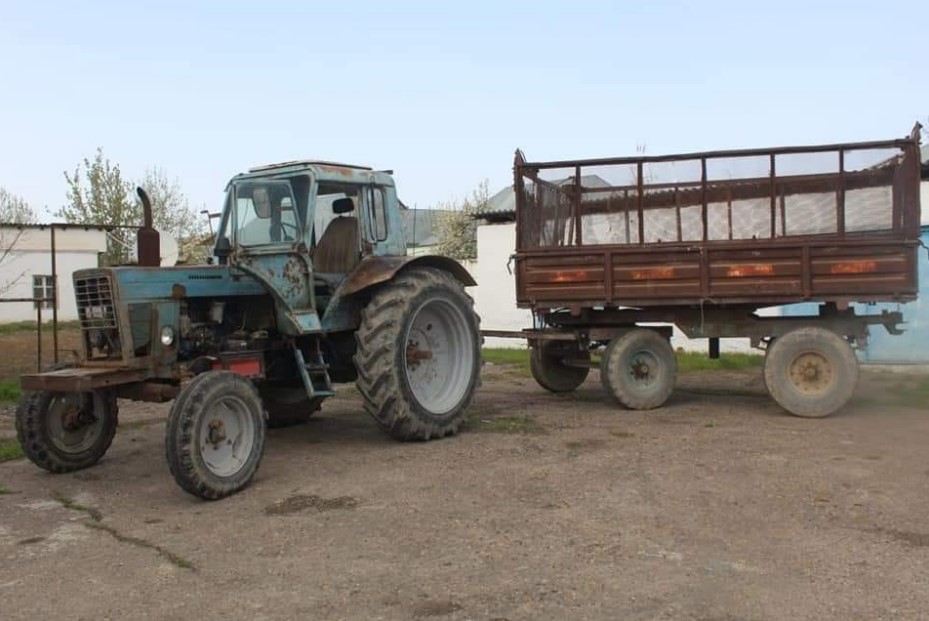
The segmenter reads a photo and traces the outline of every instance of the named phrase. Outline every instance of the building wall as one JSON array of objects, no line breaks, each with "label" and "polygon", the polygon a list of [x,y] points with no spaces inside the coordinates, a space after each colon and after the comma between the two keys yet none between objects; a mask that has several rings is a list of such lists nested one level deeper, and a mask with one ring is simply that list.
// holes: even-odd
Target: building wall
[{"label": "building wall", "polygon": [[[521,330],[532,326],[531,314],[528,310],[516,308],[515,276],[507,272],[507,263],[515,248],[515,222],[505,224],[485,224],[477,227],[477,261],[472,264],[472,274],[478,284],[469,291],[475,300],[475,307],[482,320],[481,325],[482,329],[510,330]],[[516,339],[486,338],[485,347],[526,348],[526,340]]]},{"label": "building wall", "polygon": [[[13,246],[0,268],[0,298],[25,298],[33,296],[33,275],[51,275],[51,246],[50,229],[0,227],[0,253]],[[74,298],[72,275],[75,270],[96,267],[98,263],[98,253],[105,251],[106,243],[106,234],[103,230],[77,228],[56,230],[56,258],[58,278],[58,320],[65,321],[78,319]],[[28,302],[0,303],[0,323],[37,319],[34,304]],[[52,317],[52,308],[42,308],[43,321],[50,321]]]}]

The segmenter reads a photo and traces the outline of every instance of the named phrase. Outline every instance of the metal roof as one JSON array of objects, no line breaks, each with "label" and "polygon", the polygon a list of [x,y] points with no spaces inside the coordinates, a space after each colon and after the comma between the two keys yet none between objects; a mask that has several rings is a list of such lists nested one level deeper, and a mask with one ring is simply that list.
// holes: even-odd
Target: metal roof
[{"label": "metal roof", "polygon": [[281,168],[304,166],[331,166],[349,168],[363,170],[372,170],[372,167],[320,160],[293,160],[289,161],[256,166],[249,168],[249,172],[256,172]]},{"label": "metal roof", "polygon": [[[488,199],[487,208],[475,217],[490,220],[499,220],[514,216],[516,207],[515,194],[512,184],[502,189]],[[582,187],[591,188],[602,188],[609,187],[609,183],[597,175],[582,175],[581,180]],[[573,183],[574,177],[568,177],[551,182],[557,185],[564,185],[568,183]]]}]

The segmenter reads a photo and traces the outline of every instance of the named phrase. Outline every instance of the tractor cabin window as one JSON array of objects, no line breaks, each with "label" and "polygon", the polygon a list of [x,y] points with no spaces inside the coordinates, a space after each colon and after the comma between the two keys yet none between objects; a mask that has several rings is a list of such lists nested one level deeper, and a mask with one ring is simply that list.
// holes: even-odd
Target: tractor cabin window
[{"label": "tractor cabin window", "polygon": [[286,181],[245,181],[235,185],[235,221],[234,232],[236,245],[251,246],[287,242],[291,242],[301,237],[300,221],[297,216],[291,184]]},{"label": "tractor cabin window", "polygon": [[383,241],[387,239],[386,202],[386,193],[384,187],[374,186],[368,187],[368,203],[369,207],[368,230],[368,236],[371,241]]}]

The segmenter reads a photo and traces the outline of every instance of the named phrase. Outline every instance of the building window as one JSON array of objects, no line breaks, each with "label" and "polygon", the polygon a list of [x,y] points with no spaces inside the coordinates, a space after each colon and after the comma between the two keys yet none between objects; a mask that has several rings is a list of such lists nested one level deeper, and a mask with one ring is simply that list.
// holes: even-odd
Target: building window
[{"label": "building window", "polygon": [[52,275],[33,275],[33,298],[35,298],[34,304],[34,308],[38,309],[40,304],[39,299],[44,299],[41,303],[43,309],[49,309],[53,307],[53,302],[55,295],[54,281]]}]

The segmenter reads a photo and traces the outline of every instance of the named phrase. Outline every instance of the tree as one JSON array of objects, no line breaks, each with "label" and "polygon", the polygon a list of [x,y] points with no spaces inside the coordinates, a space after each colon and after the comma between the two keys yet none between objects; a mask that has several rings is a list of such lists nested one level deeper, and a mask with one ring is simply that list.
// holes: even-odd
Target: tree
[{"label": "tree", "polygon": [[36,222],[36,214],[24,199],[17,195],[11,193],[4,188],[0,186],[0,223],[7,224],[30,224]]},{"label": "tree", "polygon": [[436,248],[436,253],[460,260],[468,260],[477,258],[477,245],[476,234],[478,222],[476,217],[487,210],[489,197],[489,184],[485,178],[472,193],[470,197],[466,197],[460,205],[449,203],[443,206],[448,211],[438,217],[437,224],[437,230],[438,242]]},{"label": "tree", "polygon": [[[57,212],[57,216],[71,223],[104,225],[115,227],[110,233],[106,257],[107,263],[112,265],[129,262],[135,235],[135,228],[143,225],[143,213],[142,206],[135,193],[135,184],[124,179],[119,165],[111,162],[104,156],[102,148],[98,148],[93,160],[86,158],[76,166],[73,174],[64,173],[68,186],[68,203]],[[177,180],[170,181],[162,169],[150,168],[144,174],[139,184],[148,192],[152,201],[153,221],[155,227],[176,237],[198,233],[197,221]]]},{"label": "tree", "polygon": [[[0,187],[0,225],[32,224],[36,221],[36,214],[22,197],[11,193],[4,188]],[[22,229],[8,230],[0,228],[0,272],[4,272],[4,277],[0,284],[0,294],[4,294],[20,280],[25,272],[15,273],[11,275],[7,265],[13,254],[22,234]]]}]

